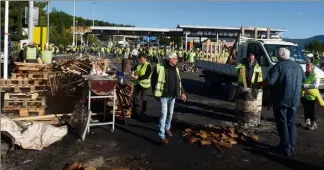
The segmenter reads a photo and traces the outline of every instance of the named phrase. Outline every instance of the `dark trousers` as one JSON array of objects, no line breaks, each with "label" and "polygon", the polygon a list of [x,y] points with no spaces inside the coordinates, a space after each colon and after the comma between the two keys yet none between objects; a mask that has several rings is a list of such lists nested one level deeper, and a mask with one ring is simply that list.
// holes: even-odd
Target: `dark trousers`
[{"label": "dark trousers", "polygon": [[148,89],[146,89],[140,86],[141,85],[136,85],[134,89],[133,96],[133,114],[136,116],[144,114],[146,112],[147,104],[147,93]]},{"label": "dark trousers", "polygon": [[287,151],[295,147],[296,135],[295,116],[296,118],[296,107],[287,107],[277,106],[273,106],[273,110],[275,118],[277,128],[280,138],[280,146],[281,148],[286,150]]},{"label": "dark trousers", "polygon": [[137,60],[138,60],[137,56],[132,55],[134,56],[132,56],[133,61],[133,65],[136,65],[137,64]]},{"label": "dark trousers", "polygon": [[305,120],[308,119],[310,119],[312,122],[316,120],[315,117],[315,102],[317,101],[313,100],[307,100],[303,98],[302,101],[304,109],[304,116]]}]

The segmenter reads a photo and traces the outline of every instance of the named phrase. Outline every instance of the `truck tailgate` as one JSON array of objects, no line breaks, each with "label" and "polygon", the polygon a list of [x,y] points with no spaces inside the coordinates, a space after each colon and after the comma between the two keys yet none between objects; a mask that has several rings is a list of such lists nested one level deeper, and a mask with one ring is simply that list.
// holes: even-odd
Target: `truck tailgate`
[{"label": "truck tailgate", "polygon": [[196,66],[200,69],[206,70],[219,73],[234,76],[232,75],[236,75],[235,70],[234,72],[235,65],[226,64],[222,64],[210,61],[198,60],[196,60]]}]

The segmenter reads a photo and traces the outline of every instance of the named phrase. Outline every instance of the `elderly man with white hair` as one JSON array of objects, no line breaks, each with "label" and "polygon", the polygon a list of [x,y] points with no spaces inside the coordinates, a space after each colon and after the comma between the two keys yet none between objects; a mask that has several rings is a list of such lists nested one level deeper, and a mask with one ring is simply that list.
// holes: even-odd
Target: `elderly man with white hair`
[{"label": "elderly man with white hair", "polygon": [[156,70],[154,70],[152,77],[152,85],[154,93],[155,98],[159,100],[161,106],[160,110],[159,127],[159,132],[158,134],[161,140],[162,144],[167,144],[168,140],[165,137],[165,131],[170,138],[172,135],[171,131],[170,131],[174,108],[175,98],[179,96],[183,101],[187,100],[182,86],[180,74],[177,65],[178,60],[176,52],[168,52],[164,61],[156,66]]},{"label": "elderly man with white hair", "polygon": [[299,103],[300,99],[300,95],[302,83],[306,79],[305,74],[301,66],[297,63],[291,60],[290,59],[290,51],[286,48],[280,48],[277,52],[277,56],[280,62],[275,65],[270,69],[266,78],[264,81],[264,86],[270,85],[271,95],[271,101],[273,106],[273,110],[277,127],[278,133],[280,137],[280,143],[275,149],[279,152],[287,156],[289,156],[293,153],[295,148],[296,134],[295,120],[296,114],[296,107]]}]

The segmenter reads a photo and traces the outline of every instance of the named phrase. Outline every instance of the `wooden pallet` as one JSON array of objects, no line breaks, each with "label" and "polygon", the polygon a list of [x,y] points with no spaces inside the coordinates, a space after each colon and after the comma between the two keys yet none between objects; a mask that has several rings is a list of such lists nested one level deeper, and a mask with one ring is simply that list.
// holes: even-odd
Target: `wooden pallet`
[{"label": "wooden pallet", "polygon": [[48,86],[47,84],[47,80],[41,80],[25,79],[10,79],[6,80],[0,80],[0,87],[5,86],[18,86],[16,85],[21,86]]},{"label": "wooden pallet", "polygon": [[31,100],[35,100],[40,99],[39,97],[39,93],[5,93],[4,98],[4,100],[24,100],[22,101]]},{"label": "wooden pallet", "polygon": [[17,86],[0,86],[0,92],[12,92],[16,93],[31,92],[43,92],[47,91],[47,86],[19,86],[15,85]]},{"label": "wooden pallet", "polygon": [[32,113],[36,113],[38,117],[39,116],[43,116],[45,111],[45,107],[8,107],[4,107],[2,110],[6,112],[9,111],[18,111],[20,116],[22,117],[31,116],[32,116]]},{"label": "wooden pallet", "polygon": [[3,106],[6,108],[13,107],[39,107],[46,106],[46,102],[45,98],[43,99],[34,101],[26,100],[6,100],[3,102]]},{"label": "wooden pallet", "polygon": [[18,79],[23,78],[42,80],[48,80],[48,78],[49,74],[47,72],[43,73],[45,72],[33,72],[31,73],[12,73],[11,78],[12,79]]}]

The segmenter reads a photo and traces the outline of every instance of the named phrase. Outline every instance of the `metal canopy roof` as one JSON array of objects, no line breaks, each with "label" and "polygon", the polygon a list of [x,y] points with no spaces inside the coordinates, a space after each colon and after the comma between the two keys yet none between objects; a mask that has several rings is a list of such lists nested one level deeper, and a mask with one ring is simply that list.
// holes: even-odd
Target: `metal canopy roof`
[{"label": "metal canopy roof", "polygon": [[97,33],[109,35],[135,35],[142,36],[153,35],[172,36],[182,36],[183,34],[183,30],[181,29],[177,29],[157,28],[148,28],[130,27],[111,27],[93,26],[95,27],[90,27],[91,31],[92,29],[92,33]]},{"label": "metal canopy roof", "polygon": [[[239,31],[242,29],[239,27],[223,27],[207,26],[201,26],[185,25],[178,25],[177,28],[188,29],[188,30],[193,29],[195,29],[200,30],[198,29],[205,30],[215,30],[232,31]],[[278,29],[270,28],[270,31],[273,32],[285,32],[288,30],[282,29]],[[243,26],[244,30],[249,31],[254,31],[255,27],[244,27]],[[260,31],[267,31],[267,28],[261,28],[257,27],[257,30]]]},{"label": "metal canopy roof", "polygon": [[[219,38],[234,38],[238,36],[241,32],[241,28],[235,27],[224,27],[202,26],[182,25],[178,25],[176,29],[160,28],[151,28],[129,27],[114,27],[96,26],[90,27],[92,32],[87,34],[94,34],[117,35],[122,35],[145,36],[184,36],[186,32],[188,37],[214,37],[214,38],[218,35]],[[241,27],[244,29],[245,35],[253,36],[256,27]],[[288,30],[282,29],[276,29],[270,28],[270,34],[279,34]],[[259,33],[266,33],[268,28],[257,28]]]}]

